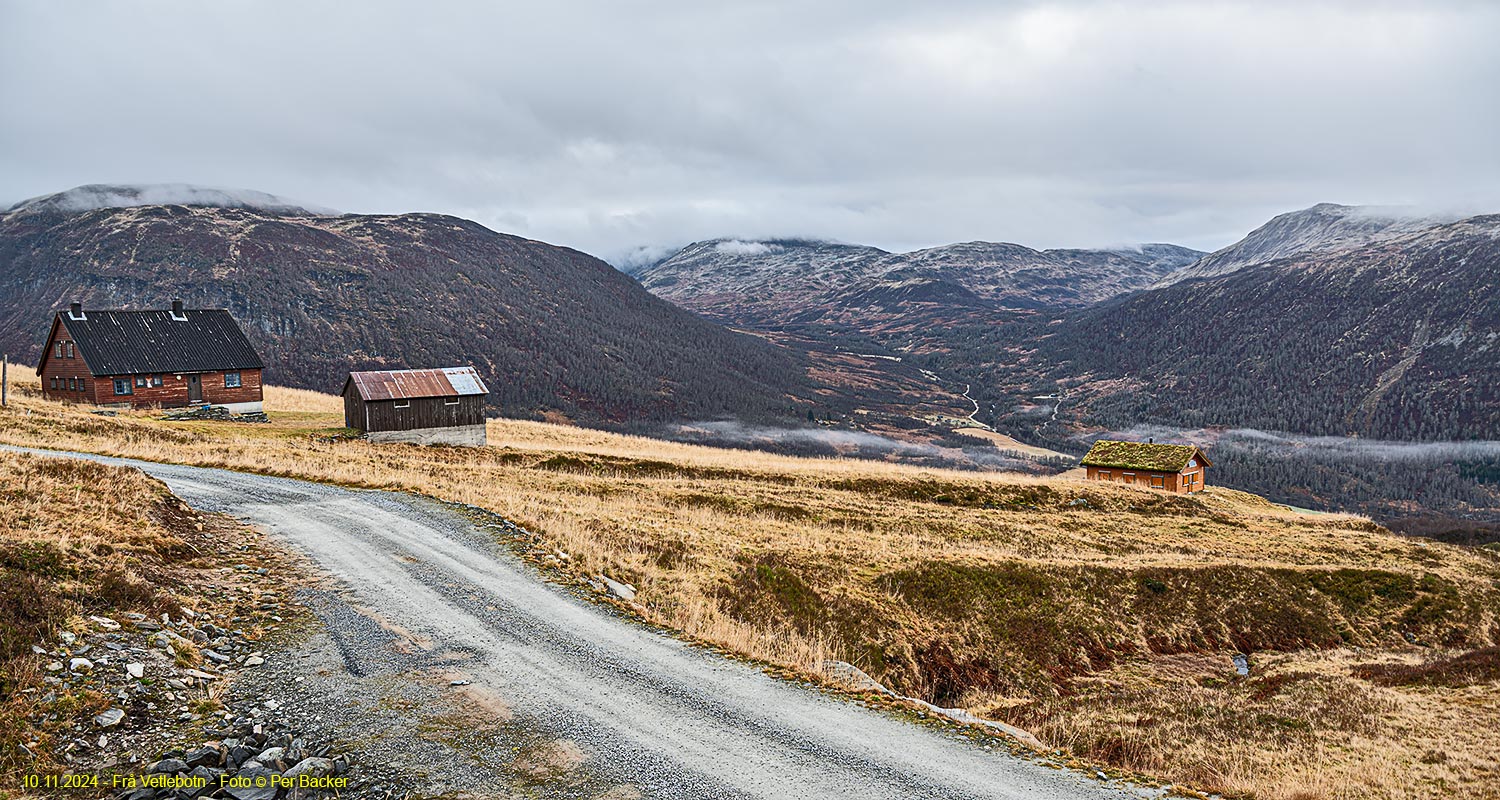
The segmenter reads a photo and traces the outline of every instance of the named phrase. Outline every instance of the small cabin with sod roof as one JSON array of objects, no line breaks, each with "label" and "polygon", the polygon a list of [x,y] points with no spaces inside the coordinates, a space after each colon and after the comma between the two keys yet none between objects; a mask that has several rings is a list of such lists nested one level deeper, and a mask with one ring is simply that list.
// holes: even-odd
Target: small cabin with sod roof
[{"label": "small cabin with sod roof", "polygon": [[1201,449],[1194,445],[1100,440],[1095,442],[1080,464],[1086,469],[1086,479],[1127,484],[1181,493],[1201,492],[1206,486],[1206,468],[1212,465]]},{"label": "small cabin with sod roof", "polygon": [[114,407],[178,407],[203,404],[223,406],[236,415],[263,411],[262,360],[232,315],[225,309],[185,309],[181,300],[173,302],[171,310],[84,310],[79,302],[54,316],[37,371],[46,398]]},{"label": "small cabin with sod roof", "polygon": [[369,441],[482,446],[487,443],[482,402],[488,391],[474,367],[453,368],[350,372],[341,392],[345,403],[346,426],[364,432]]}]

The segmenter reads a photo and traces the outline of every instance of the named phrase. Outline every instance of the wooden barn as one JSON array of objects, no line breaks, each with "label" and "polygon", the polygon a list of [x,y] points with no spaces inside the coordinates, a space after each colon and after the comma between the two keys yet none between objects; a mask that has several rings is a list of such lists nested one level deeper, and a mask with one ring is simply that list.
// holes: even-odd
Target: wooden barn
[{"label": "wooden barn", "polygon": [[230,313],[223,309],[184,309],[182,301],[174,301],[171,310],[84,310],[79,302],[55,314],[38,369],[44,397],[114,407],[178,407],[203,404],[222,406],[239,415],[263,411],[262,360]]},{"label": "wooden barn", "polygon": [[343,388],[347,427],[365,432],[369,441],[485,446],[486,438],[483,399],[488,390],[473,367],[439,369],[351,372]]},{"label": "wooden barn", "polygon": [[1201,449],[1194,445],[1100,440],[1095,442],[1080,464],[1086,469],[1086,479],[1128,484],[1180,493],[1192,493],[1206,489],[1206,469],[1212,465]]}]

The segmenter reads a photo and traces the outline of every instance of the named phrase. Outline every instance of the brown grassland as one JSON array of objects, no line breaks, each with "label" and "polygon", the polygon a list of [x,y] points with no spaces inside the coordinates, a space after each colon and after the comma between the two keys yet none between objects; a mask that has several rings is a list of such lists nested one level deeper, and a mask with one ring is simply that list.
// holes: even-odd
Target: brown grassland
[{"label": "brown grassland", "polygon": [[[1495,647],[1500,644],[1500,554],[1397,537],[1362,517],[1304,514],[1219,486],[1193,498],[1076,480],[942,471],[863,461],[797,458],[686,445],[541,423],[492,420],[485,450],[373,445],[341,438],[339,398],[268,389],[272,425],[158,421],[147,411],[107,417],[40,399],[34,383],[22,386],[0,418],[0,443],[88,451],[427,494],[492,510],[546,537],[583,574],[605,573],[636,585],[648,620],[756,659],[814,672],[826,657],[850,661],[900,691],[1019,725],[1058,750],[1115,772],[1142,774],[1203,791],[1274,800],[1338,798],[1500,797],[1500,684]],[[1250,654],[1251,676],[1238,677],[1229,658],[1238,651]]]},{"label": "brown grassland", "polygon": [[[56,656],[33,657],[31,646],[54,647],[59,630],[81,632],[91,626],[82,617],[134,612],[150,615],[182,612],[176,591],[201,554],[193,542],[201,537],[201,519],[179,502],[163,485],[135,470],[85,462],[0,452],[0,775],[56,771],[60,767],[52,746],[55,733],[110,706],[110,699],[94,691],[53,687],[51,702],[41,702],[42,664]],[[14,786],[0,786],[0,797]],[[18,746],[28,745],[30,758]]]}]

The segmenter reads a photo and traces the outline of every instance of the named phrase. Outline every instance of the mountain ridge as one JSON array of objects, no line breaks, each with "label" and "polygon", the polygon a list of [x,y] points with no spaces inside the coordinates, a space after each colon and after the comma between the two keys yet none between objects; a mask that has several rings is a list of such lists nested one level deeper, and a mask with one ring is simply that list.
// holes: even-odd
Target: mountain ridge
[{"label": "mountain ridge", "polygon": [[[633,272],[642,285],[656,294],[712,318],[747,324],[778,324],[815,318],[822,312],[837,311],[840,296],[857,295],[880,284],[920,274],[953,285],[993,306],[1004,308],[1077,307],[1138,290],[1201,256],[1201,252],[1169,244],[1147,244],[1134,248],[1037,250],[1019,244],[976,241],[958,243],[897,254],[869,246],[803,239],[715,239],[692,243],[663,259]],[[733,310],[724,304],[734,298]]]},{"label": "mountain ridge", "polygon": [[439,214],[303,216],[240,207],[164,205],[113,206],[73,211],[57,203],[39,203],[0,215],[0,349],[34,362],[52,311],[74,300],[95,307],[161,307],[179,296],[191,305],[230,308],[267,360],[267,378],[293,387],[333,390],[348,370],[474,363],[492,388],[491,407],[512,416],[549,416],[601,424],[685,418],[796,418],[795,407],[813,391],[797,353],[722,328],[652,296],[626,275],[579,251],[493,231],[471,221]]},{"label": "mountain ridge", "polygon": [[1309,253],[1332,253],[1360,247],[1377,241],[1423,230],[1457,220],[1457,216],[1435,214],[1425,215],[1398,208],[1344,205],[1324,202],[1306,208],[1277,215],[1236,242],[1206,255],[1182,270],[1166,275],[1150,288],[1160,288],[1180,281],[1216,277],[1259,264]]}]

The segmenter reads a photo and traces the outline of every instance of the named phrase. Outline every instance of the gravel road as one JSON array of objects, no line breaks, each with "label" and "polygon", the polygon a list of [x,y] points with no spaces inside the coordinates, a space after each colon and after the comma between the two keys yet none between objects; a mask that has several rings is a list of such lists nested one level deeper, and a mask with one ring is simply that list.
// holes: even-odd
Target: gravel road
[{"label": "gravel road", "polygon": [[630,784],[645,798],[1026,798],[1038,800],[1153,796],[1150,790],[1105,784],[1070,770],[1052,768],[974,744],[958,736],[906,722],[708,653],[611,613],[540,579],[533,570],[458,512],[424,498],[216,470],[78,455],[139,469],[164,481],[178,496],[201,510],[231,514],[261,527],[307,556],[346,587],[354,602],[425,650],[464,654],[463,676],[504,701],[500,713],[555,738],[592,773]]}]

